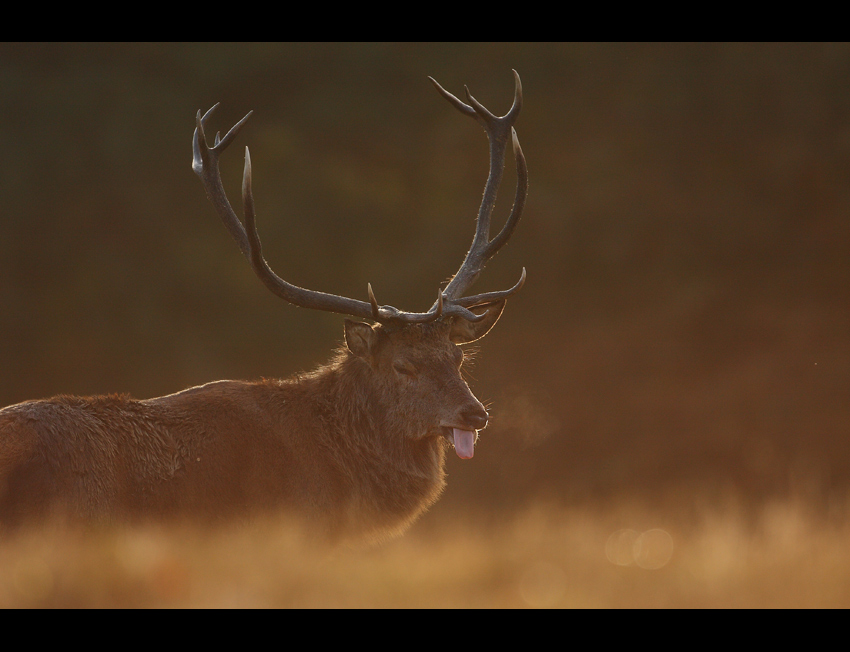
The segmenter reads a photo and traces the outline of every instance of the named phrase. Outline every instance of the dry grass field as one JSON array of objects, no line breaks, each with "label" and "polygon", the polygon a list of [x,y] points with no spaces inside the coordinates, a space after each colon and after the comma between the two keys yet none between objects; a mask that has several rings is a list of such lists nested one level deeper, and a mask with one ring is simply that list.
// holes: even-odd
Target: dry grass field
[{"label": "dry grass field", "polygon": [[841,608],[850,606],[850,519],[838,514],[815,517],[801,501],[790,500],[769,504],[756,511],[744,510],[731,501],[724,508],[676,514],[625,503],[584,508],[537,505],[503,518],[441,513],[428,516],[405,536],[372,548],[329,550],[308,543],[287,521],[275,519],[208,530],[192,526],[156,526],[82,531],[48,527],[19,533],[0,540],[0,608],[732,608]]},{"label": "dry grass field", "polygon": [[[850,59],[848,43],[121,43],[0,43],[0,307],[0,407],[56,395],[124,394],[147,399],[215,380],[285,377],[317,367],[343,339],[340,316],[282,306],[262,287],[218,220],[190,166],[196,112],[221,102],[212,129],[225,129],[253,109],[253,116],[222,163],[223,184],[238,199],[244,147],[252,148],[259,227],[270,265],[295,284],[365,300],[370,282],[381,300],[405,310],[428,309],[437,285],[457,269],[470,240],[488,168],[485,134],[439,98],[426,76],[459,94],[465,86],[492,111],[507,112],[513,93],[512,68],[522,76],[524,103],[517,129],[529,166],[529,199],[517,232],[484,273],[476,292],[511,286],[525,266],[529,279],[464,373],[493,416],[470,462],[449,456],[447,494],[403,536],[368,549],[324,550],[282,517],[207,529],[190,524],[83,530],[54,526],[0,534],[0,608],[850,608]],[[493,223],[507,219],[517,178],[508,164]]]}]

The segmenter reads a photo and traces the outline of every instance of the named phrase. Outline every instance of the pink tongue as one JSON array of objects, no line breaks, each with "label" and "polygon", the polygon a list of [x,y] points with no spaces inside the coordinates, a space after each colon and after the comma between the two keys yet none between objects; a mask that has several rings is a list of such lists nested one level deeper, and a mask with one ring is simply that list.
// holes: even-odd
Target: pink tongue
[{"label": "pink tongue", "polygon": [[455,449],[458,456],[463,459],[472,459],[474,452],[475,431],[462,430],[458,428],[453,428],[453,440]]}]

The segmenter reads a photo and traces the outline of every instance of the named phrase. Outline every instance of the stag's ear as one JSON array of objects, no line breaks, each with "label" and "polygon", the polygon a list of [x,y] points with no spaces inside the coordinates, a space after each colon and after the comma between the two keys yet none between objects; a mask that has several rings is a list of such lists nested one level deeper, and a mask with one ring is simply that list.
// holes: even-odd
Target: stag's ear
[{"label": "stag's ear", "polygon": [[488,306],[486,315],[481,321],[472,322],[457,316],[453,320],[449,336],[450,340],[457,344],[465,344],[476,340],[486,335],[499,319],[504,309],[506,302],[504,299]]},{"label": "stag's ear", "polygon": [[373,350],[378,338],[377,334],[369,324],[354,321],[346,319],[344,324],[345,340],[346,345],[350,352],[355,355],[362,358],[368,358]]}]

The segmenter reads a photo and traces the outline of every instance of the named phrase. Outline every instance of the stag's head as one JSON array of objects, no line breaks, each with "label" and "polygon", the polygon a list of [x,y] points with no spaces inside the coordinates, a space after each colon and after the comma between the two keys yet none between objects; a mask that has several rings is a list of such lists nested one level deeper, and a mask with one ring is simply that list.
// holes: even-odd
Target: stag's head
[{"label": "stag's head", "polygon": [[[430,78],[437,90],[460,112],[476,120],[483,127],[489,139],[490,169],[478,215],[472,244],[460,267],[426,312],[407,312],[377,302],[370,283],[367,287],[368,302],[298,287],[275,275],[263,257],[255,220],[250,156],[246,146],[242,190],[245,224],[236,216],[224,192],[219,171],[219,157],[248,119],[250,112],[221,139],[217,133],[213,146],[208,146],[204,128],[215,106],[202,117],[198,111],[194,139],[193,169],[202,180],[211,201],[258,277],[274,294],[295,305],[359,317],[373,323],[345,321],[346,346],[352,355],[365,362],[387,386],[386,396],[397,398],[392,405],[411,427],[404,429],[423,437],[442,434],[451,439],[459,456],[471,458],[477,431],[487,425],[488,413],[468,388],[459,370],[464,358],[460,345],[482,338],[499,319],[507,299],[521,288],[527,276],[524,267],[517,284],[506,290],[464,296],[486,264],[510,238],[520,218],[527,193],[527,168],[514,126],[522,105],[522,87],[516,70],[514,103],[504,116],[496,116],[477,101],[466,88],[466,102],[461,101]],[[511,141],[517,172],[517,187],[512,212],[497,236],[490,238],[491,217],[504,169],[507,145]]]},{"label": "stag's head", "polygon": [[482,321],[472,322],[457,317],[396,327],[345,320],[345,340],[349,351],[365,369],[376,405],[380,405],[385,424],[394,432],[415,439],[443,437],[453,445],[459,457],[467,459],[472,457],[478,431],[486,426],[489,416],[484,406],[472,393],[462,375],[461,368],[467,356],[461,346],[484,335],[497,320],[500,312],[492,311]]}]

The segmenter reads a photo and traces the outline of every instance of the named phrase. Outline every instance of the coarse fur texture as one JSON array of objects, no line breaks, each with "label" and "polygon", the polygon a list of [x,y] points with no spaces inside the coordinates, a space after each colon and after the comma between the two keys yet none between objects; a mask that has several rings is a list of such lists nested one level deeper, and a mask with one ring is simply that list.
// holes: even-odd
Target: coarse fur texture
[{"label": "coarse fur texture", "polygon": [[[21,403],[0,410],[0,524],[8,527],[39,517],[61,517],[84,522],[111,522],[152,518],[185,517],[208,520],[247,516],[262,510],[286,510],[303,519],[315,531],[328,538],[373,539],[399,534],[438,498],[445,485],[444,464],[450,428],[479,429],[486,424],[487,414],[458,371],[464,357],[458,343],[470,338],[469,323],[440,322],[391,328],[346,321],[346,344],[329,363],[313,371],[284,380],[218,381],[158,398],[139,400],[120,395],[85,397],[64,396]],[[487,331],[496,319],[475,326],[475,336]]]}]

